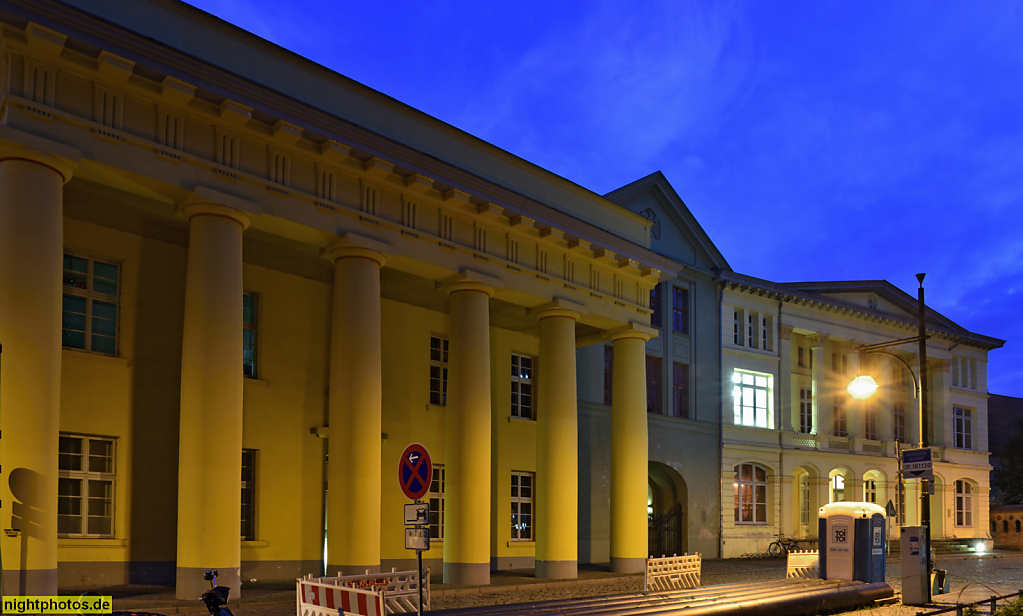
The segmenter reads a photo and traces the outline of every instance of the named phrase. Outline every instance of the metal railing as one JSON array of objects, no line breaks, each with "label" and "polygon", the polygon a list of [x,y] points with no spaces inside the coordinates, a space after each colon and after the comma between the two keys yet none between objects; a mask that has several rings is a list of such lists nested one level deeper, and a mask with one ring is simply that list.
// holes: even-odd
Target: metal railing
[{"label": "metal railing", "polygon": [[920,611],[916,612],[916,616],[931,616],[953,612],[958,616],[963,616],[964,612],[967,608],[976,608],[977,606],[990,604],[990,614],[994,614],[997,608],[997,602],[1017,596],[1023,597],[1023,588],[1015,593],[999,596],[993,596],[989,599],[970,603],[957,603],[950,607],[932,611]]}]

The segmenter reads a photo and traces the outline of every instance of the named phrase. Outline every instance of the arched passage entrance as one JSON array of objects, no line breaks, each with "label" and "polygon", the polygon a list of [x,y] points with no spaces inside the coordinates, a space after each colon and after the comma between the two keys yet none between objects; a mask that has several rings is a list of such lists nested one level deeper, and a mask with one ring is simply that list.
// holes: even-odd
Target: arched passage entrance
[{"label": "arched passage entrance", "polygon": [[688,507],[688,493],[685,481],[677,471],[663,463],[648,462],[648,527],[649,531],[648,552],[651,557],[679,555],[686,553],[688,549],[687,515]]}]

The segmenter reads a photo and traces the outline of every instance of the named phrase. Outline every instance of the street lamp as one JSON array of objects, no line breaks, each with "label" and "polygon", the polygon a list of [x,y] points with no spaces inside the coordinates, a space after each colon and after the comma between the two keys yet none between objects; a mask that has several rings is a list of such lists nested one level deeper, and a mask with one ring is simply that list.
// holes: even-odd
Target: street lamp
[{"label": "street lamp", "polygon": [[[925,308],[923,282],[926,274],[920,273],[915,276],[919,282],[918,297],[918,335],[914,337],[858,347],[861,371],[865,363],[865,356],[869,353],[884,354],[897,360],[904,365],[914,381],[914,386],[920,405],[919,411],[920,421],[920,449],[929,448],[929,410],[927,378],[927,365]],[[930,552],[930,518],[929,479],[921,479],[920,489],[921,493],[921,509],[920,520],[923,527],[928,548],[926,556],[926,569],[929,575],[933,565]],[[852,397],[862,399],[871,396],[877,389],[877,383],[871,376],[861,373],[849,385],[847,390]],[[919,380],[905,359],[884,349],[914,342],[919,344]],[[930,585],[928,584],[928,601],[930,596]]]}]

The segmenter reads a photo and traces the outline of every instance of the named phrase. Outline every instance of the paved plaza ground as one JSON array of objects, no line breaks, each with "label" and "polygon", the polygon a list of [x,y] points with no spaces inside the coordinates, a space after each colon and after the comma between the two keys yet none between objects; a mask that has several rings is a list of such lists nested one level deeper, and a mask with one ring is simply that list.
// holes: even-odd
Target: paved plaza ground
[{"label": "paved plaza ground", "polygon": [[[438,610],[583,597],[636,593],[642,591],[643,575],[623,576],[611,573],[604,568],[583,566],[578,580],[564,581],[543,581],[532,577],[532,571],[514,571],[494,572],[490,587],[459,588],[438,584],[433,586],[432,609]],[[937,607],[954,606],[956,602],[967,603],[990,599],[992,595],[1005,595],[1023,590],[1023,552],[997,552],[980,555],[938,556],[936,567],[949,571],[951,590],[950,594],[934,596]],[[160,587],[119,587],[102,593],[114,595],[114,611],[166,614],[200,615],[206,613],[201,603],[175,600],[171,589]],[[702,585],[728,584],[746,581],[777,580],[785,577],[785,559],[734,559],[703,561]],[[289,616],[296,613],[294,586],[267,586],[246,587],[242,599],[229,604],[236,616]],[[933,609],[904,606],[897,602],[891,605],[862,609],[856,615],[909,616]],[[901,592],[901,568],[897,556],[886,566],[887,580],[895,589],[897,600]],[[983,604],[979,610],[983,615],[989,611]]]}]

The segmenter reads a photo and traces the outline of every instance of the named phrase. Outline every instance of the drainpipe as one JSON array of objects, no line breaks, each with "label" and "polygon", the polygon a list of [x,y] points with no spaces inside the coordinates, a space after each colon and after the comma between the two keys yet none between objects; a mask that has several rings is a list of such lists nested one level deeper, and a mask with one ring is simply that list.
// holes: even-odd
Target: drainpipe
[{"label": "drainpipe", "polygon": [[[718,276],[713,280],[719,284],[719,300],[717,306],[717,321],[718,337],[717,341],[718,355],[718,372],[719,376],[718,393],[717,433],[719,446],[718,451],[718,462],[719,488],[718,497],[721,498],[723,484],[720,473],[723,456],[722,452],[723,448],[723,420],[724,398],[723,355],[722,351],[723,333],[722,319],[723,315],[722,308],[723,300],[724,280]],[[720,510],[718,539],[719,537],[717,558],[723,558],[723,531],[725,515],[725,503],[721,502]]]},{"label": "drainpipe", "polygon": [[[779,358],[778,367],[777,407],[778,411],[776,419],[776,424],[778,428],[778,432],[779,450],[778,454],[779,462],[779,477],[781,481],[785,480],[783,461],[784,453],[783,438],[784,440],[783,430],[784,422],[781,415],[784,405],[783,387],[783,382],[787,383],[790,379],[790,375],[781,375],[780,337],[776,350]],[[785,503],[782,497],[781,483],[779,481],[778,488],[779,507],[778,524],[778,533],[780,538],[783,534],[782,531],[784,516],[784,511]],[[782,300],[778,299],[778,317],[776,327],[776,331],[780,331],[780,326],[782,323]]]}]

